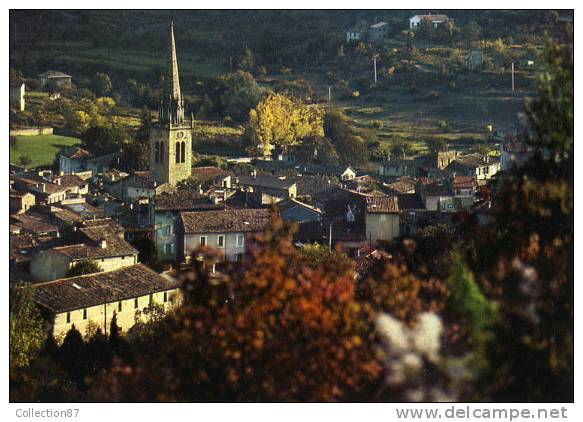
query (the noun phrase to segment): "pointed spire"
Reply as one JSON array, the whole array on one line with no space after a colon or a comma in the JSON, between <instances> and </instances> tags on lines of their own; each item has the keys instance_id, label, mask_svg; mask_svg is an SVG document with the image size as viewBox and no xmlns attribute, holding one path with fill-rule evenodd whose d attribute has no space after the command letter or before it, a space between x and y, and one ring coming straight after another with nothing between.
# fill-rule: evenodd
<instances>
[{"instance_id":1,"label":"pointed spire","mask_svg":"<svg viewBox=\"0 0 583 422\"><path fill-rule=\"evenodd\" d=\"M176 55L176 50L174 32L174 24L172 20L170 27L169 36L169 54L167 62L166 83L166 90L165 94L175 100L180 100L181 98L178 65Z\"/></svg>"},{"instance_id":2,"label":"pointed spire","mask_svg":"<svg viewBox=\"0 0 583 422\"><path fill-rule=\"evenodd\" d=\"M181 125L184 121L184 110L183 99L181 95L177 58L174 34L174 25L172 21L170 26L169 35L169 47L167 59L167 65L166 74L164 75L162 95L159 114L159 119L162 124L176 124Z\"/></svg>"}]
</instances>

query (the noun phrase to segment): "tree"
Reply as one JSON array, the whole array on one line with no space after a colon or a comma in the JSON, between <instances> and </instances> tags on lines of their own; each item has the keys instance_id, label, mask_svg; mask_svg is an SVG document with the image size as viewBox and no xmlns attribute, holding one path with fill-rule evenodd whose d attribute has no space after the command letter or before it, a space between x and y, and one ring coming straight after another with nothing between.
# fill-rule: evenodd
<instances>
[{"instance_id":1,"label":"tree","mask_svg":"<svg viewBox=\"0 0 583 422\"><path fill-rule=\"evenodd\" d=\"M410 155L412 151L411 145L409 143L405 142L397 142L390 148L390 152L391 156L395 159L405 159L407 155Z\"/></svg>"},{"instance_id":2,"label":"tree","mask_svg":"<svg viewBox=\"0 0 583 422\"><path fill-rule=\"evenodd\" d=\"M31 163L32 163L32 159L27 155L21 155L18 160L19 164L26 170Z\"/></svg>"},{"instance_id":3,"label":"tree","mask_svg":"<svg viewBox=\"0 0 583 422\"><path fill-rule=\"evenodd\" d=\"M258 85L250 73L242 71L238 71L227 75L222 78L224 92L220 97L219 106L221 113L225 116L229 116L234 122L243 122L249 117L249 111L257 106L261 99L265 90Z\"/></svg>"},{"instance_id":4,"label":"tree","mask_svg":"<svg viewBox=\"0 0 583 422\"><path fill-rule=\"evenodd\" d=\"M82 275L97 273L103 271L101 267L97 263L96 261L90 260L82 260L73 265L67 272L66 277L74 277Z\"/></svg>"},{"instance_id":5,"label":"tree","mask_svg":"<svg viewBox=\"0 0 583 422\"><path fill-rule=\"evenodd\" d=\"M246 47L243 54L240 59L238 65L238 69L248 72L253 72L255 69L255 59L252 51L247 47Z\"/></svg>"},{"instance_id":6,"label":"tree","mask_svg":"<svg viewBox=\"0 0 583 422\"><path fill-rule=\"evenodd\" d=\"M115 390L117 399L132 400L159 397L180 400L247 401L320 401L369 400L380 377L380 363L376 359L371 315L365 306L356 302L352 271L338 267L335 272L317 268L289 266L288 262L296 259L290 228L276 218L269 231L254 240L250 259L226 270L229 279L219 284L213 282L198 260L193 259L195 265L185 287L184 304L169 322L170 332L161 338L162 343L152 361L144 361L125 375L115 370L109 374L99 391L110 394Z\"/></svg>"},{"instance_id":7,"label":"tree","mask_svg":"<svg viewBox=\"0 0 583 422\"><path fill-rule=\"evenodd\" d=\"M93 125L81 133L81 139L87 149L95 155L99 155L111 153L118 151L125 146L129 137L128 133L123 128L109 124L102 124L98 125Z\"/></svg>"},{"instance_id":8,"label":"tree","mask_svg":"<svg viewBox=\"0 0 583 422\"><path fill-rule=\"evenodd\" d=\"M430 152L434 154L438 152L442 152L447 150L447 143L444 141L440 139L432 139L426 142L428 148Z\"/></svg>"},{"instance_id":9,"label":"tree","mask_svg":"<svg viewBox=\"0 0 583 422\"><path fill-rule=\"evenodd\" d=\"M84 111L80 110L74 111L72 110L67 112L64 116L65 120L65 128L70 131L76 133L80 133L86 130L89 126L90 122L90 118L89 114Z\"/></svg>"},{"instance_id":10,"label":"tree","mask_svg":"<svg viewBox=\"0 0 583 422\"><path fill-rule=\"evenodd\" d=\"M10 368L18 368L30 365L40 350L47 336L46 331L45 324L34 301L34 293L32 289L25 287L12 287L10 290L10 309L9 314L10 336L9 340L10 346Z\"/></svg>"},{"instance_id":11,"label":"tree","mask_svg":"<svg viewBox=\"0 0 583 422\"><path fill-rule=\"evenodd\" d=\"M368 152L364 140L354 128L350 124L346 115L341 111L336 110L326 111L324 118L324 131L325 137L331 139L340 161L345 164L357 165L367 161L368 157Z\"/></svg>"},{"instance_id":12,"label":"tree","mask_svg":"<svg viewBox=\"0 0 583 422\"><path fill-rule=\"evenodd\" d=\"M496 341L492 342L487 354L491 369L479 382L485 387L481 390L487 398L513 401L573 401L574 339L573 323L574 309L574 209L573 52L572 33L568 33L566 44L547 43L546 54L547 68L539 79L536 98L526 106L528 119L527 142L535 148L535 154L523 167L510 170L499 183L496 194L493 198L495 222L491 227L475 229L472 265L488 294L498 301L500 321L495 328Z\"/></svg>"},{"instance_id":13,"label":"tree","mask_svg":"<svg viewBox=\"0 0 583 422\"><path fill-rule=\"evenodd\" d=\"M105 97L111 94L113 90L112 83L109 75L102 73L96 73L91 82L91 90L99 97Z\"/></svg>"},{"instance_id":14,"label":"tree","mask_svg":"<svg viewBox=\"0 0 583 422\"><path fill-rule=\"evenodd\" d=\"M465 43L469 46L481 39L481 35L482 31L481 27L474 21L470 21L465 25L463 26L461 35Z\"/></svg>"},{"instance_id":15,"label":"tree","mask_svg":"<svg viewBox=\"0 0 583 422\"><path fill-rule=\"evenodd\" d=\"M314 106L307 106L285 95L276 93L270 95L259 103L256 109L251 110L249 114L249 123L247 129L247 135L255 149L265 156L269 156L274 146L287 146L297 144L301 139L311 136L323 136L322 110Z\"/></svg>"}]
</instances>

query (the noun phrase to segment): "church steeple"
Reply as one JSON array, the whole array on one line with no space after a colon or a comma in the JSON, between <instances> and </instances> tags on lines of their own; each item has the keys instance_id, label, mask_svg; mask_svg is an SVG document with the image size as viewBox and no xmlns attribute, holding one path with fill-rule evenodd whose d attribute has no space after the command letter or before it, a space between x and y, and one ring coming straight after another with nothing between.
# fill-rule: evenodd
<instances>
[{"instance_id":1,"label":"church steeple","mask_svg":"<svg viewBox=\"0 0 583 422\"><path fill-rule=\"evenodd\" d=\"M184 121L184 112L183 99L181 95L178 66L176 54L176 50L174 34L174 25L172 21L169 31L169 46L166 67L166 73L164 77L164 82L160 107L159 116L160 122L166 124L182 124Z\"/></svg>"}]
</instances>

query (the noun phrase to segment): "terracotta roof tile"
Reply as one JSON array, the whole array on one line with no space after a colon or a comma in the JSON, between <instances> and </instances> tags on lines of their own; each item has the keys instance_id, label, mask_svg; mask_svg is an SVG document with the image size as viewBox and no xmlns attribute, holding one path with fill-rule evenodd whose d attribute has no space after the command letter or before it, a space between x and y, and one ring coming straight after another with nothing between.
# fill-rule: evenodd
<instances>
[{"instance_id":1,"label":"terracotta roof tile","mask_svg":"<svg viewBox=\"0 0 583 422\"><path fill-rule=\"evenodd\" d=\"M167 276L159 274L141 264L137 264L114 271L98 273L32 285L35 295L35 301L42 306L51 311L56 313L94 306L107 302L113 302L173 289L179 287L179 282Z\"/></svg>"},{"instance_id":2,"label":"terracotta roof tile","mask_svg":"<svg viewBox=\"0 0 583 422\"><path fill-rule=\"evenodd\" d=\"M395 196L386 196L384 197L368 197L366 200L366 213L398 213L399 209L397 199Z\"/></svg>"},{"instance_id":3,"label":"terracotta roof tile","mask_svg":"<svg viewBox=\"0 0 583 422\"><path fill-rule=\"evenodd\" d=\"M265 228L269 222L270 218L270 209L227 209L229 210L182 212L180 216L186 234L187 233L219 233L242 232L250 232L259 231Z\"/></svg>"}]
</instances>

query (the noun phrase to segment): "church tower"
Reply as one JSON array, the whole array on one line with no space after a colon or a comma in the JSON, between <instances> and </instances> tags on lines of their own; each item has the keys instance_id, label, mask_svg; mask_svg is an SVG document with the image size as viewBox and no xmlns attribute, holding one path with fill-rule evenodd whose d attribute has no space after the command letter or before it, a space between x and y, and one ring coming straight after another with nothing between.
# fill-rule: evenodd
<instances>
[{"instance_id":1,"label":"church tower","mask_svg":"<svg viewBox=\"0 0 583 422\"><path fill-rule=\"evenodd\" d=\"M169 44L166 73L164 77L162 93L159 109L159 115L158 122L154 124L150 130L149 140L150 148L150 176L159 183L169 183L173 185L191 176L192 137L191 126L184 121L184 106L180 88L179 75L174 35L174 26L172 22L169 31Z\"/></svg>"}]
</instances>

